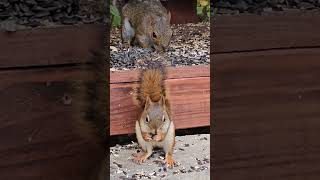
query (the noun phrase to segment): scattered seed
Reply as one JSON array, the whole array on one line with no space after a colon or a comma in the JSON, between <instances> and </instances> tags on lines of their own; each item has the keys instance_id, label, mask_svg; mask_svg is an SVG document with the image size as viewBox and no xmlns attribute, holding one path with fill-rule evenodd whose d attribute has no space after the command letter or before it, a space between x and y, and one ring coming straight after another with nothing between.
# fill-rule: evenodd
<instances>
[{"instance_id":1,"label":"scattered seed","mask_svg":"<svg viewBox=\"0 0 320 180\"><path fill-rule=\"evenodd\" d=\"M175 170L173 173L175 176L175 174L179 174L179 171Z\"/></svg>"},{"instance_id":2,"label":"scattered seed","mask_svg":"<svg viewBox=\"0 0 320 180\"><path fill-rule=\"evenodd\" d=\"M169 46L165 53L161 53L155 52L150 49L144 49L137 47L132 47L129 53L121 43L120 30L115 28L111 28L111 39L110 46L112 46L111 54L110 67L119 70L138 68L142 68L147 61L151 60L158 60L162 61L169 66L172 66L208 64L210 63L209 53L210 41L210 27L209 23L200 23L196 24L192 24L174 25L172 27L174 32L173 37ZM117 50L116 52L115 47Z\"/></svg>"},{"instance_id":3,"label":"scattered seed","mask_svg":"<svg viewBox=\"0 0 320 180\"><path fill-rule=\"evenodd\" d=\"M167 168L165 167L163 167L163 171L166 172L167 172Z\"/></svg>"},{"instance_id":4,"label":"scattered seed","mask_svg":"<svg viewBox=\"0 0 320 180\"><path fill-rule=\"evenodd\" d=\"M186 173L187 171L184 169L180 169L181 174L182 173Z\"/></svg>"},{"instance_id":5,"label":"scattered seed","mask_svg":"<svg viewBox=\"0 0 320 180\"><path fill-rule=\"evenodd\" d=\"M116 162L114 162L112 163L116 165L120 168L124 167L120 164Z\"/></svg>"}]
</instances>

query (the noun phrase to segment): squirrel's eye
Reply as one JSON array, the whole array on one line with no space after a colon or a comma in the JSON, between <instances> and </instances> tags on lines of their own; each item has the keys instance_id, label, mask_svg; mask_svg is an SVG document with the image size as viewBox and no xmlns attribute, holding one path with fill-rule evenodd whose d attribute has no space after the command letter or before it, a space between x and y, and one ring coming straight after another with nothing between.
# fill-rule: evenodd
<instances>
[{"instance_id":1,"label":"squirrel's eye","mask_svg":"<svg viewBox=\"0 0 320 180\"><path fill-rule=\"evenodd\" d=\"M157 34L156 36L155 32L153 32L153 38L157 38Z\"/></svg>"},{"instance_id":2,"label":"squirrel's eye","mask_svg":"<svg viewBox=\"0 0 320 180\"><path fill-rule=\"evenodd\" d=\"M148 117L147 115L145 120L147 124L149 121L149 116Z\"/></svg>"}]
</instances>

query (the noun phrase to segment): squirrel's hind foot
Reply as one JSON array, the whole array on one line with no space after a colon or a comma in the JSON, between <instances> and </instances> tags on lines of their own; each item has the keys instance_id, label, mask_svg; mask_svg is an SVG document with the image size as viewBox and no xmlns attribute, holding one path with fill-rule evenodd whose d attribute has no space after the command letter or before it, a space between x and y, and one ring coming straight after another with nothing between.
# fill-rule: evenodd
<instances>
[{"instance_id":1,"label":"squirrel's hind foot","mask_svg":"<svg viewBox=\"0 0 320 180\"><path fill-rule=\"evenodd\" d=\"M136 154L134 155L135 157L133 159L134 162L138 164L140 164L144 162L145 162L145 161L148 157L148 153L145 153L141 155Z\"/></svg>"}]
</instances>

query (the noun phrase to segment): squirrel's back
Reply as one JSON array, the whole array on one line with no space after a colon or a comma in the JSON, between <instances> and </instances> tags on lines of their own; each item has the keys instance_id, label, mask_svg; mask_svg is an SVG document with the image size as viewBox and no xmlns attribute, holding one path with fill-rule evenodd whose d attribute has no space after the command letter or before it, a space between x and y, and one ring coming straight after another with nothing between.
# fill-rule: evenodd
<instances>
[{"instance_id":1,"label":"squirrel's back","mask_svg":"<svg viewBox=\"0 0 320 180\"><path fill-rule=\"evenodd\" d=\"M166 79L166 72L164 67L161 62L156 62L158 63L151 64L145 69L141 71L140 78L140 86L138 89L138 96L137 98L139 102L142 106L145 104L147 98L151 98L149 99L154 102L158 102L161 98L161 96L166 97L166 89L164 80Z\"/></svg>"},{"instance_id":2,"label":"squirrel's back","mask_svg":"<svg viewBox=\"0 0 320 180\"><path fill-rule=\"evenodd\" d=\"M130 17L131 20L129 21L142 21L142 17L143 18L152 14L155 15L162 17L163 16L167 14L167 10L164 8L159 0L130 0L128 3L123 6L122 11L123 16ZM132 18L135 17L137 18Z\"/></svg>"}]
</instances>

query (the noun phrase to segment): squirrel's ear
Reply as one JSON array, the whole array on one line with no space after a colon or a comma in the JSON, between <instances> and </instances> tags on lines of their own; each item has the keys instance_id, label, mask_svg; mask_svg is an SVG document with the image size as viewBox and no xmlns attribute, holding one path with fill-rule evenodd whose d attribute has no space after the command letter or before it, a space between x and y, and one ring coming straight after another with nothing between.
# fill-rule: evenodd
<instances>
[{"instance_id":1,"label":"squirrel's ear","mask_svg":"<svg viewBox=\"0 0 320 180\"><path fill-rule=\"evenodd\" d=\"M166 104L165 105L166 101L165 103L165 97L162 95L161 94L160 105L165 106Z\"/></svg>"},{"instance_id":2,"label":"squirrel's ear","mask_svg":"<svg viewBox=\"0 0 320 180\"><path fill-rule=\"evenodd\" d=\"M146 98L146 100L144 105L144 109L146 109L150 106L151 102L150 98L149 97L148 95Z\"/></svg>"}]
</instances>

